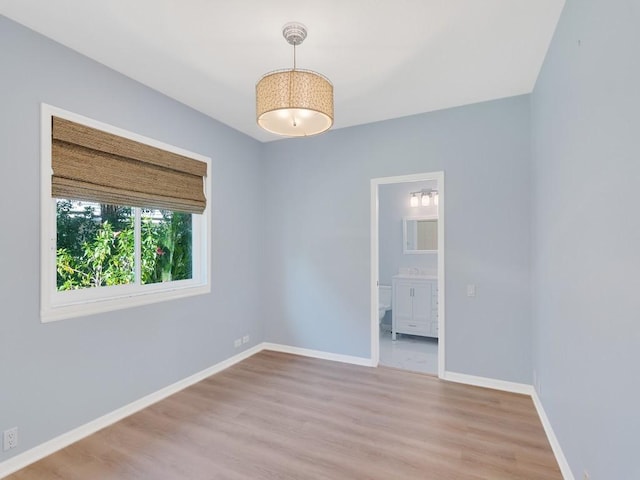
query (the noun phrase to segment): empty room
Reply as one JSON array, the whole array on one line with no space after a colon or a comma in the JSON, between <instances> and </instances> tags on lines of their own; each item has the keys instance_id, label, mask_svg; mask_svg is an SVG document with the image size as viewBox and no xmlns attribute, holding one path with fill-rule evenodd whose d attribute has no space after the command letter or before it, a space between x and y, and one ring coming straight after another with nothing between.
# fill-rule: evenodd
<instances>
[{"instance_id":1,"label":"empty room","mask_svg":"<svg viewBox=\"0 0 640 480\"><path fill-rule=\"evenodd\" d=\"M640 468L634 461L640 429L640 296L632 291L640 269L640 215L635 211L640 183L640 3L636 0L267 1L245 0L0 0L0 201L4 212L0 240L0 479L157 479L638 480Z\"/></svg>"}]
</instances>

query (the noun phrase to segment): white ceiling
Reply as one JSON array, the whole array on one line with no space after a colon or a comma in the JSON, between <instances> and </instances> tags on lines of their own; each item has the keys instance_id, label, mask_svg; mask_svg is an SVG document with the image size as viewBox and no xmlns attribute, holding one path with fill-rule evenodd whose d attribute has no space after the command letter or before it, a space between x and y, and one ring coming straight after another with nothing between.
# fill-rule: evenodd
<instances>
[{"instance_id":1,"label":"white ceiling","mask_svg":"<svg viewBox=\"0 0 640 480\"><path fill-rule=\"evenodd\" d=\"M255 83L263 73L292 66L292 49L281 35L281 26L290 21L303 22L310 32L304 44L298 48L298 67L315 70L329 77L335 88L335 129L531 92L565 0L125 0L0 0L0 13L259 140L266 141L280 138L261 130L255 123Z\"/></svg>"}]
</instances>

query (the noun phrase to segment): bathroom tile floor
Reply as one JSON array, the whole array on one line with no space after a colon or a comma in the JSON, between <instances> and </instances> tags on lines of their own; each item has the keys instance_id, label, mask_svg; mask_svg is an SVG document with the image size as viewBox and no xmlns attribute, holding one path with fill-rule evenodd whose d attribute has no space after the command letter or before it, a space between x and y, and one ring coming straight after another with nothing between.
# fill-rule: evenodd
<instances>
[{"instance_id":1,"label":"bathroom tile floor","mask_svg":"<svg viewBox=\"0 0 640 480\"><path fill-rule=\"evenodd\" d=\"M396 341L392 341L390 331L381 328L380 333L380 365L417 372L437 375L438 367L438 340L433 338L398 334Z\"/></svg>"}]
</instances>

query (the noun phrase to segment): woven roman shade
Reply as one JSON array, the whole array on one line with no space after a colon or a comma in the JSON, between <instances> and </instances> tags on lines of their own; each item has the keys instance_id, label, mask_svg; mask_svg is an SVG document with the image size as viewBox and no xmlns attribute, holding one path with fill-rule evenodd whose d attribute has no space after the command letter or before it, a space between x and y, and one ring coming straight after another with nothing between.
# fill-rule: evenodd
<instances>
[{"instance_id":1,"label":"woven roman shade","mask_svg":"<svg viewBox=\"0 0 640 480\"><path fill-rule=\"evenodd\" d=\"M207 163L57 117L52 117L52 197L91 201L107 204L154 208L191 213L202 213L207 205L204 190L204 178L207 174Z\"/></svg>"}]
</instances>

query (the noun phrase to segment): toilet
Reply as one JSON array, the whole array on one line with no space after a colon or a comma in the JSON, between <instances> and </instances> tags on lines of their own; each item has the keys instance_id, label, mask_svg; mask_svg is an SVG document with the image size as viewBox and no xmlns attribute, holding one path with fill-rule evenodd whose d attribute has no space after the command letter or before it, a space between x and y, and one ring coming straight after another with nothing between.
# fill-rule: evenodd
<instances>
[{"instance_id":1,"label":"toilet","mask_svg":"<svg viewBox=\"0 0 640 480\"><path fill-rule=\"evenodd\" d=\"M389 285L378 285L379 315L379 322L381 323L387 311L391 310L392 296L392 287Z\"/></svg>"}]
</instances>

